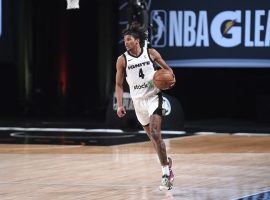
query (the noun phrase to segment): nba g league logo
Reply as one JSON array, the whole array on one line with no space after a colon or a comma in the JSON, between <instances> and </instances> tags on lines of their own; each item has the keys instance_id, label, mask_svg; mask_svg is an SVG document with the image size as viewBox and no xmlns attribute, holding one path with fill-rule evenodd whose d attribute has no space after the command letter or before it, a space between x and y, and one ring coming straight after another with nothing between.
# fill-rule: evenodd
<instances>
[{"instance_id":1,"label":"nba g league logo","mask_svg":"<svg viewBox=\"0 0 270 200\"><path fill-rule=\"evenodd\" d=\"M236 47L240 45L247 47L270 47L270 10L224 10L217 13L212 17L210 19L208 11L202 10L196 12L189 10L171 10L167 11L163 10L152 10L150 19L150 23L152 27L151 32L151 43L153 47L164 47L168 44L169 47L209 47L213 45L217 45L221 47L228 48Z\"/></svg>"}]
</instances>

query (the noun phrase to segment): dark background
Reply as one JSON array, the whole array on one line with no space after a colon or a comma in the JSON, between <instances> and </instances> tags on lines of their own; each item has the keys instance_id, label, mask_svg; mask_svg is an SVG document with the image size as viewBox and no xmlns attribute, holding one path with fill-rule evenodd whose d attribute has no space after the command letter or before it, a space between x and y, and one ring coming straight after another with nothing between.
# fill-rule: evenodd
<instances>
[{"instance_id":1,"label":"dark background","mask_svg":"<svg viewBox=\"0 0 270 200\"><path fill-rule=\"evenodd\" d=\"M115 63L118 56L118 0L80 0L80 10L66 10L66 0L49 0L45 1L27 0L3 0L5 12L3 35L0 41L0 116L1 120L18 119L50 119L65 120L80 119L88 121L105 121L105 114L114 89ZM227 68L174 68L177 81L176 86L166 93L177 98L182 105L186 121L216 119L231 119L258 122L270 122L270 69Z\"/></svg>"},{"instance_id":2,"label":"dark background","mask_svg":"<svg viewBox=\"0 0 270 200\"><path fill-rule=\"evenodd\" d=\"M3 119L8 118L26 117L33 118L68 118L79 117L94 118L103 117L102 109L106 109L106 105L111 88L112 80L112 71L114 67L112 63L115 59L115 55L113 55L115 36L113 29L117 20L117 5L116 1L96 1L80 0L80 10L66 10L66 0L60 0L36 1L34 0L3 0L3 4L5 9L5 24L0 42L0 88L1 92L0 107L0 115Z\"/></svg>"}]
</instances>

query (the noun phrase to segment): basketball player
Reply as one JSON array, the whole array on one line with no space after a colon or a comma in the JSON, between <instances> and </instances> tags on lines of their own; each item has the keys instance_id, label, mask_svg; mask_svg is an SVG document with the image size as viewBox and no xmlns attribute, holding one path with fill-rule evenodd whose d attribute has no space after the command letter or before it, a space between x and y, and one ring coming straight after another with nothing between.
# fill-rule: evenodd
<instances>
[{"instance_id":1,"label":"basketball player","mask_svg":"<svg viewBox=\"0 0 270 200\"><path fill-rule=\"evenodd\" d=\"M161 128L162 106L163 99L162 98L161 91L152 84L153 76L155 72L154 66L154 62L162 68L167 69L173 73L172 69L168 66L157 51L152 48L148 48L144 43L147 38L145 31L138 24L134 23L123 31L125 47L127 51L118 57L116 65L116 78L115 89L117 101L117 114L120 118L125 116L126 111L123 105L122 96L123 98L123 82L126 75L127 84L129 84L130 93L134 106L137 118L143 127L154 146L159 158L162 168L162 172L163 174L160 188L161 190L165 189L170 190L174 179L174 175L171 168L172 163L171 159L167 157L166 148L165 144L161 136Z\"/></svg>"}]
</instances>

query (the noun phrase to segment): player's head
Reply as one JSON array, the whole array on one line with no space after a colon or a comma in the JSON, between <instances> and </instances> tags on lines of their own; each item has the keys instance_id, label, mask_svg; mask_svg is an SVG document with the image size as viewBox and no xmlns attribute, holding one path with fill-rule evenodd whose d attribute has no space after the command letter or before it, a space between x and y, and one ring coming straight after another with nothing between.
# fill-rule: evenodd
<instances>
[{"instance_id":1,"label":"player's head","mask_svg":"<svg viewBox=\"0 0 270 200\"><path fill-rule=\"evenodd\" d=\"M134 22L124 30L123 29L123 33L125 45L127 49L128 50L132 48L137 45L138 45L141 47L143 47L146 39L147 39L147 35L144 28L143 29L139 22Z\"/></svg>"}]
</instances>

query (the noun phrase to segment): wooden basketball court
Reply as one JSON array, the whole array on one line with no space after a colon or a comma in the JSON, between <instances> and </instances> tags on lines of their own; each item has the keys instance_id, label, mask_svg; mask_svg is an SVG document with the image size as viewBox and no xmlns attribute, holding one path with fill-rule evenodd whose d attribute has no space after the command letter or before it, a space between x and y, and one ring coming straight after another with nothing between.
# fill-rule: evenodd
<instances>
[{"instance_id":1,"label":"wooden basketball court","mask_svg":"<svg viewBox=\"0 0 270 200\"><path fill-rule=\"evenodd\" d=\"M110 200L157 200L188 199L193 200L198 199L202 200L215 199L238 199L270 190L270 136L240 136L224 134L216 135L198 135L165 140L169 154L173 160L173 169L176 176L173 190L164 192L158 190L161 177L161 169L154 151L150 143L146 142L105 147L101 146L43 145L18 145L4 144L0 145L0 200L7 200L75 200L88 199L99 200L103 199Z\"/></svg>"}]
</instances>

